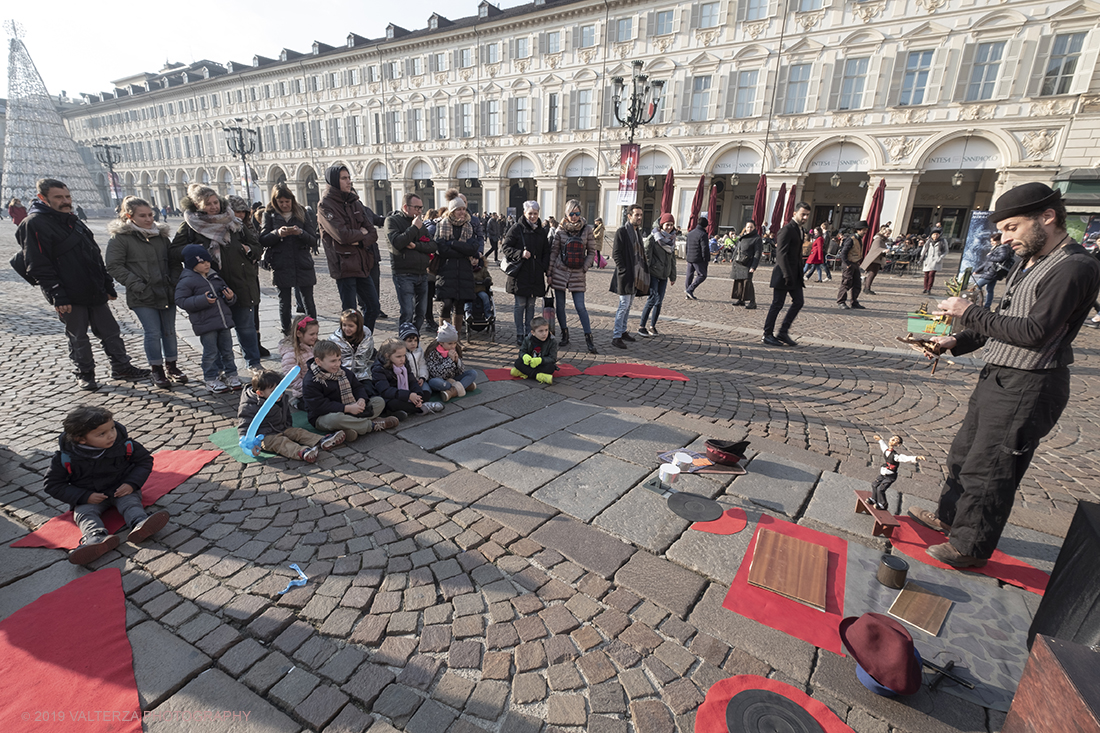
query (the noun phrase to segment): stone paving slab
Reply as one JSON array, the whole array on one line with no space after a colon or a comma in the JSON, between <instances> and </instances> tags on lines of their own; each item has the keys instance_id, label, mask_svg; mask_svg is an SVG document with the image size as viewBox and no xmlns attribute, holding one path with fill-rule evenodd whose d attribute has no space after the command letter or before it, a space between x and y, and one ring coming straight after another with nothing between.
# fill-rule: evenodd
<instances>
[{"instance_id":1,"label":"stone paving slab","mask_svg":"<svg viewBox=\"0 0 1100 733\"><path fill-rule=\"evenodd\" d=\"M649 423L633 430L609 445L605 451L610 455L650 468L655 468L658 464L657 456L659 452L683 448L699 437L699 433L661 423Z\"/></svg>"},{"instance_id":2,"label":"stone paving slab","mask_svg":"<svg viewBox=\"0 0 1100 733\"><path fill-rule=\"evenodd\" d=\"M608 579L624 564L635 551L633 547L624 543L593 527L560 515L543 524L530 538L536 542L544 546L555 550L582 567Z\"/></svg>"},{"instance_id":3,"label":"stone paving slab","mask_svg":"<svg viewBox=\"0 0 1100 733\"><path fill-rule=\"evenodd\" d=\"M651 490L636 486L595 518L593 523L620 538L657 554L663 553L688 527L689 523L668 509L667 500Z\"/></svg>"},{"instance_id":4,"label":"stone paving slab","mask_svg":"<svg viewBox=\"0 0 1100 733\"><path fill-rule=\"evenodd\" d=\"M602 411L601 407L569 399L565 399L520 417L509 424L510 430L533 440L539 440L582 420Z\"/></svg>"},{"instance_id":5,"label":"stone paving slab","mask_svg":"<svg viewBox=\"0 0 1100 733\"><path fill-rule=\"evenodd\" d=\"M501 487L472 503L470 508L523 535L529 534L556 514L557 510L543 502L505 487Z\"/></svg>"},{"instance_id":6,"label":"stone paving slab","mask_svg":"<svg viewBox=\"0 0 1100 733\"><path fill-rule=\"evenodd\" d=\"M527 390L528 386L516 381L501 381L491 382L484 378L484 373L479 371L476 382L478 389L477 394L470 394L454 402L453 405L465 408L471 408L475 406L494 402Z\"/></svg>"},{"instance_id":7,"label":"stone paving slab","mask_svg":"<svg viewBox=\"0 0 1100 733\"><path fill-rule=\"evenodd\" d=\"M405 441L397 439L391 444L369 450L368 454L396 471L405 475L422 485L427 485L451 473L456 468L454 464Z\"/></svg>"},{"instance_id":8,"label":"stone paving slab","mask_svg":"<svg viewBox=\"0 0 1100 733\"><path fill-rule=\"evenodd\" d=\"M530 493L602 449L600 443L562 431L553 434L482 468L478 472L504 485L526 494Z\"/></svg>"},{"instance_id":9,"label":"stone paving slab","mask_svg":"<svg viewBox=\"0 0 1100 733\"><path fill-rule=\"evenodd\" d=\"M219 670L213 669L204 672L154 709L145 719L145 730L149 733L192 733L197 730L207 733L297 733L302 727L249 689ZM223 720L194 720L184 714L202 711L227 711L233 713L241 713L240 717L229 717Z\"/></svg>"},{"instance_id":10,"label":"stone paving slab","mask_svg":"<svg viewBox=\"0 0 1100 733\"><path fill-rule=\"evenodd\" d=\"M746 502L729 497L723 497L718 501L725 509L736 505L746 510L747 526L738 533L731 535L718 535L687 528L665 553L668 558L728 587L733 581L751 542L761 512Z\"/></svg>"},{"instance_id":11,"label":"stone paving slab","mask_svg":"<svg viewBox=\"0 0 1100 733\"><path fill-rule=\"evenodd\" d=\"M729 491L768 509L784 514L788 517L795 517L804 505L822 471L792 460L768 454L758 454L747 466L748 473L730 484Z\"/></svg>"},{"instance_id":12,"label":"stone paving slab","mask_svg":"<svg viewBox=\"0 0 1100 733\"><path fill-rule=\"evenodd\" d=\"M707 582L697 574L675 564L644 551L639 551L634 553L623 567L619 569L615 576L615 582L632 591L638 595L670 611L683 619L707 586Z\"/></svg>"},{"instance_id":13,"label":"stone paving slab","mask_svg":"<svg viewBox=\"0 0 1100 733\"><path fill-rule=\"evenodd\" d=\"M532 441L512 431L507 427L496 427L447 446L438 452L438 454L472 471L477 471L485 466L529 445Z\"/></svg>"},{"instance_id":14,"label":"stone paving slab","mask_svg":"<svg viewBox=\"0 0 1100 733\"><path fill-rule=\"evenodd\" d=\"M0 589L0 620L3 620L19 609L46 594L58 589L72 581L87 574L87 570L71 564L66 560L55 559L60 552L56 550L41 550L41 552L48 552L55 556L53 563L22 579L15 581ZM3 557L9 557L8 553L37 552L28 548L5 548Z\"/></svg>"},{"instance_id":15,"label":"stone paving slab","mask_svg":"<svg viewBox=\"0 0 1100 733\"><path fill-rule=\"evenodd\" d=\"M1052 572L1064 539L1041 532L1011 524L1005 527L998 544L997 549L1024 561L1048 573Z\"/></svg>"},{"instance_id":16,"label":"stone paving slab","mask_svg":"<svg viewBox=\"0 0 1100 733\"><path fill-rule=\"evenodd\" d=\"M598 454L587 459L536 491L532 496L583 521L589 521L621 497L645 475L645 469L614 457Z\"/></svg>"},{"instance_id":17,"label":"stone paving slab","mask_svg":"<svg viewBox=\"0 0 1100 733\"><path fill-rule=\"evenodd\" d=\"M401 438L429 451L436 451L444 446L463 440L512 419L508 416L494 411L488 407L478 405L449 414L444 411L443 416L430 422L412 427L401 432Z\"/></svg>"},{"instance_id":18,"label":"stone paving slab","mask_svg":"<svg viewBox=\"0 0 1100 733\"><path fill-rule=\"evenodd\" d=\"M885 541L872 535L874 520L869 514L859 514L855 512L856 499L853 490L870 491L872 486L869 482L847 477L837 473L825 472L821 476L799 524L808 524L810 520L824 526L825 531L832 532L839 529L856 537L861 541L879 546L885 546ZM901 498L899 492L891 490L886 494L891 513L896 514L901 512ZM903 479L899 478L894 485L899 486Z\"/></svg>"},{"instance_id":19,"label":"stone paving slab","mask_svg":"<svg viewBox=\"0 0 1100 733\"><path fill-rule=\"evenodd\" d=\"M60 561L65 561L67 553L63 550L43 548L10 548L10 543L28 534L27 529L6 517L0 516L0 588Z\"/></svg>"},{"instance_id":20,"label":"stone paving slab","mask_svg":"<svg viewBox=\"0 0 1100 733\"><path fill-rule=\"evenodd\" d=\"M569 432L607 444L619 438L641 425L645 424L649 421L642 417L618 410L605 410L575 423L567 428Z\"/></svg>"},{"instance_id":21,"label":"stone paving slab","mask_svg":"<svg viewBox=\"0 0 1100 733\"><path fill-rule=\"evenodd\" d=\"M140 700L143 710L154 708L180 688L201 670L208 666L211 661L209 657L153 621L138 624L127 632L133 652L135 676Z\"/></svg>"},{"instance_id":22,"label":"stone paving slab","mask_svg":"<svg viewBox=\"0 0 1100 733\"><path fill-rule=\"evenodd\" d=\"M507 381L501 383L512 385L516 388L513 394L494 400L492 405L493 409L516 418L522 417L547 406L561 402L561 396L551 391L533 387L528 381ZM510 359L515 359L514 351Z\"/></svg>"}]
</instances>

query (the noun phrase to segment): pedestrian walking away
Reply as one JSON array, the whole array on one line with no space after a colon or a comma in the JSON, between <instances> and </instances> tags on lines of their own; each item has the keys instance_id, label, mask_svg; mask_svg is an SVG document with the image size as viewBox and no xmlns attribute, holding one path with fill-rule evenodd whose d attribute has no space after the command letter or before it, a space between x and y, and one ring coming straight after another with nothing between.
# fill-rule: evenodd
<instances>
[{"instance_id":1,"label":"pedestrian walking away","mask_svg":"<svg viewBox=\"0 0 1100 733\"><path fill-rule=\"evenodd\" d=\"M935 559L957 568L983 566L994 552L1012 510L1017 491L1040 441L1054 428L1070 397L1069 365L1073 363L1072 343L1100 293L1100 263L1066 233L1066 208L1060 193L1039 182L1020 185L1000 196L989 218L1019 259L1008 276L1006 290L996 314L957 296L941 301L936 314L952 315L955 333L933 338L938 350L960 355L983 348L984 365L947 458L947 475L935 512L912 507L908 513L920 522L948 535L948 542L926 550Z\"/></svg>"},{"instance_id":2,"label":"pedestrian walking away","mask_svg":"<svg viewBox=\"0 0 1100 733\"><path fill-rule=\"evenodd\" d=\"M864 248L863 240L869 227L868 222L860 220L856 225L854 233L843 240L839 253L839 262L841 269L841 282L837 296L837 303L840 308L847 309L865 309L858 301L862 286L860 276L860 264L863 260ZM851 292L851 305L847 304L848 292Z\"/></svg>"},{"instance_id":3,"label":"pedestrian walking away","mask_svg":"<svg viewBox=\"0 0 1100 733\"><path fill-rule=\"evenodd\" d=\"M685 260L687 264L687 270L684 280L686 298L690 300L696 300L695 291L707 278L708 264L710 260L709 237L707 232L708 222L707 217L700 217L697 221L696 227L687 234L685 244Z\"/></svg>"}]
</instances>

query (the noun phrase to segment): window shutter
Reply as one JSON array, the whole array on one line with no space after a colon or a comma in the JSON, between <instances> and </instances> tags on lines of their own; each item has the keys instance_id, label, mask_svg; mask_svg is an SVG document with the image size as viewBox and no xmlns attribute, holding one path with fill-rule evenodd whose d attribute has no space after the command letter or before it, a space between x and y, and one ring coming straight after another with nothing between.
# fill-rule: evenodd
<instances>
[{"instance_id":1,"label":"window shutter","mask_svg":"<svg viewBox=\"0 0 1100 733\"><path fill-rule=\"evenodd\" d=\"M884 98L886 106L897 106L900 102L900 97L904 80L904 76L907 66L908 56L907 52L902 51L895 55L890 84L889 88L885 92ZM924 102L928 101L926 88Z\"/></svg>"},{"instance_id":2,"label":"window shutter","mask_svg":"<svg viewBox=\"0 0 1100 733\"><path fill-rule=\"evenodd\" d=\"M572 41L573 48L581 48L581 26L576 26L573 28Z\"/></svg>"},{"instance_id":3,"label":"window shutter","mask_svg":"<svg viewBox=\"0 0 1100 733\"><path fill-rule=\"evenodd\" d=\"M719 8L718 27L723 27L728 24L729 12L729 2L721 2ZM745 4L746 0L742 0L741 4Z\"/></svg>"},{"instance_id":4,"label":"window shutter","mask_svg":"<svg viewBox=\"0 0 1100 733\"><path fill-rule=\"evenodd\" d=\"M685 122L690 120L692 90L693 82L693 78L689 76L683 81L677 81L675 85L676 89L676 95L674 99L680 101L680 120Z\"/></svg>"},{"instance_id":5,"label":"window shutter","mask_svg":"<svg viewBox=\"0 0 1100 733\"><path fill-rule=\"evenodd\" d=\"M516 134L516 98L512 97L507 100L507 134L512 135Z\"/></svg>"},{"instance_id":6,"label":"window shutter","mask_svg":"<svg viewBox=\"0 0 1100 733\"><path fill-rule=\"evenodd\" d=\"M535 97L530 99L528 114L528 129L530 133L535 134L541 133L544 127L541 118L541 98Z\"/></svg>"},{"instance_id":7,"label":"window shutter","mask_svg":"<svg viewBox=\"0 0 1100 733\"><path fill-rule=\"evenodd\" d=\"M460 107L459 103L456 103L451 106L451 136L456 139L461 138L460 113Z\"/></svg>"},{"instance_id":8,"label":"window shutter","mask_svg":"<svg viewBox=\"0 0 1100 733\"><path fill-rule=\"evenodd\" d=\"M612 87L605 87L602 102L602 125L605 129L611 127L614 123L613 110Z\"/></svg>"},{"instance_id":9,"label":"window shutter","mask_svg":"<svg viewBox=\"0 0 1100 733\"><path fill-rule=\"evenodd\" d=\"M929 80L928 92L925 96L925 103L937 103L943 101L943 91L947 76L947 68L952 51L942 47L936 49L933 54Z\"/></svg>"},{"instance_id":10,"label":"window shutter","mask_svg":"<svg viewBox=\"0 0 1100 733\"><path fill-rule=\"evenodd\" d=\"M618 41L617 35L618 31L618 20L613 20L608 23L608 42L614 43Z\"/></svg>"},{"instance_id":11,"label":"window shutter","mask_svg":"<svg viewBox=\"0 0 1100 733\"><path fill-rule=\"evenodd\" d=\"M822 78L831 78L831 84L827 109L830 110L837 110L839 105L839 98L843 81L843 76L845 60L839 58L831 70L829 64L824 65L823 70ZM813 111L808 105L807 112Z\"/></svg>"},{"instance_id":12,"label":"window shutter","mask_svg":"<svg viewBox=\"0 0 1100 733\"><path fill-rule=\"evenodd\" d=\"M690 13L689 30L693 30L699 27L701 16L701 6L698 2L691 6Z\"/></svg>"},{"instance_id":13,"label":"window shutter","mask_svg":"<svg viewBox=\"0 0 1100 733\"><path fill-rule=\"evenodd\" d=\"M413 76L413 59L408 57L405 61L405 76L409 77Z\"/></svg>"},{"instance_id":14,"label":"window shutter","mask_svg":"<svg viewBox=\"0 0 1100 733\"><path fill-rule=\"evenodd\" d=\"M822 65L819 70L813 67L818 65L816 63L811 66L810 79L807 94L806 105L803 111L808 114L812 114L818 110L819 101L822 91L822 80L827 79L830 71L827 65Z\"/></svg>"},{"instance_id":15,"label":"window shutter","mask_svg":"<svg viewBox=\"0 0 1100 733\"><path fill-rule=\"evenodd\" d=\"M572 130L577 130L577 111L578 106L577 101L577 91L570 91L568 98L568 125L567 129Z\"/></svg>"},{"instance_id":16,"label":"window shutter","mask_svg":"<svg viewBox=\"0 0 1100 733\"><path fill-rule=\"evenodd\" d=\"M959 66L954 94L952 98L955 101L965 101L977 47L977 44L967 44L963 50L962 61L961 65Z\"/></svg>"},{"instance_id":17,"label":"window shutter","mask_svg":"<svg viewBox=\"0 0 1100 733\"><path fill-rule=\"evenodd\" d=\"M436 140L440 137L438 110L438 107L432 107L430 110L430 133L431 139Z\"/></svg>"},{"instance_id":18,"label":"window shutter","mask_svg":"<svg viewBox=\"0 0 1100 733\"><path fill-rule=\"evenodd\" d=\"M774 17L778 14L779 4L779 0L769 0L768 13L768 18ZM784 18L781 22L785 22Z\"/></svg>"},{"instance_id":19,"label":"window shutter","mask_svg":"<svg viewBox=\"0 0 1100 733\"><path fill-rule=\"evenodd\" d=\"M724 111L724 118L731 119L735 117L735 110L738 87L737 84L739 73L735 71L724 77L725 94L726 92Z\"/></svg>"},{"instance_id":20,"label":"window shutter","mask_svg":"<svg viewBox=\"0 0 1100 733\"><path fill-rule=\"evenodd\" d=\"M657 15L656 11L650 11L646 17L646 38L653 38L656 34L656 25Z\"/></svg>"},{"instance_id":21,"label":"window shutter","mask_svg":"<svg viewBox=\"0 0 1100 733\"><path fill-rule=\"evenodd\" d=\"M457 69L461 67L461 49L457 49L453 51L453 68Z\"/></svg>"},{"instance_id":22,"label":"window shutter","mask_svg":"<svg viewBox=\"0 0 1100 733\"><path fill-rule=\"evenodd\" d=\"M770 90L776 90L774 101L774 107L773 114L781 114L785 113L785 99L788 76L789 76L789 65L784 65L779 69L778 78L774 87L772 86L773 78L775 72L769 70L768 77L768 83L763 94L767 95Z\"/></svg>"},{"instance_id":23,"label":"window shutter","mask_svg":"<svg viewBox=\"0 0 1100 733\"><path fill-rule=\"evenodd\" d=\"M1091 86L1100 50L1100 33L1094 28L1087 33L1082 46L1082 50L1069 91L1072 94L1080 94L1088 92Z\"/></svg>"},{"instance_id":24,"label":"window shutter","mask_svg":"<svg viewBox=\"0 0 1100 733\"><path fill-rule=\"evenodd\" d=\"M884 86L883 79L888 79L893 60L883 53L874 53L870 58L867 75L864 82L864 91L860 105L860 109L869 109L877 106L877 101L880 97L885 102L884 90L880 89Z\"/></svg>"},{"instance_id":25,"label":"window shutter","mask_svg":"<svg viewBox=\"0 0 1100 733\"><path fill-rule=\"evenodd\" d=\"M480 123L479 127L481 136L485 137L489 136L488 101L482 101L479 103Z\"/></svg>"},{"instance_id":26,"label":"window shutter","mask_svg":"<svg viewBox=\"0 0 1100 733\"><path fill-rule=\"evenodd\" d=\"M540 55L544 55L548 53L548 41L546 32L541 32L538 36L538 49Z\"/></svg>"},{"instance_id":27,"label":"window shutter","mask_svg":"<svg viewBox=\"0 0 1100 733\"><path fill-rule=\"evenodd\" d=\"M1020 65L1020 61L1024 42L1020 39L1012 39L1006 44L1004 55L1001 62L993 96L994 99L1007 99L1012 95Z\"/></svg>"},{"instance_id":28,"label":"window shutter","mask_svg":"<svg viewBox=\"0 0 1100 733\"><path fill-rule=\"evenodd\" d=\"M428 55L428 65L430 73L434 73L438 71L438 63L437 54L433 53Z\"/></svg>"},{"instance_id":29,"label":"window shutter","mask_svg":"<svg viewBox=\"0 0 1100 733\"><path fill-rule=\"evenodd\" d=\"M1028 97L1038 97L1041 92L1042 82L1048 62L1053 36L1049 34L1044 34L1037 43L1029 40L1030 48L1025 50L1025 58L1031 57L1032 61L1030 76L1026 92Z\"/></svg>"},{"instance_id":30,"label":"window shutter","mask_svg":"<svg viewBox=\"0 0 1100 733\"><path fill-rule=\"evenodd\" d=\"M513 59L516 57L515 52L515 38L509 39L508 46L508 58Z\"/></svg>"}]
</instances>

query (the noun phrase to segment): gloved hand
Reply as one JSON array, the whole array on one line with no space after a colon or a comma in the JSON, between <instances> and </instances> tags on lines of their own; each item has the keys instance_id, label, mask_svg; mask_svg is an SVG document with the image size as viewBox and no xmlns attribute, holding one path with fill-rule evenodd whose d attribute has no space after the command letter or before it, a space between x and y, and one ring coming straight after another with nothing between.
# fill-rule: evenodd
<instances>
[{"instance_id":1,"label":"gloved hand","mask_svg":"<svg viewBox=\"0 0 1100 733\"><path fill-rule=\"evenodd\" d=\"M542 357L533 357L529 359L528 365L533 368L537 368L542 362Z\"/></svg>"},{"instance_id":2,"label":"gloved hand","mask_svg":"<svg viewBox=\"0 0 1100 733\"><path fill-rule=\"evenodd\" d=\"M524 364L528 366L532 366L532 356L529 354L524 354L522 358Z\"/></svg>"}]
</instances>

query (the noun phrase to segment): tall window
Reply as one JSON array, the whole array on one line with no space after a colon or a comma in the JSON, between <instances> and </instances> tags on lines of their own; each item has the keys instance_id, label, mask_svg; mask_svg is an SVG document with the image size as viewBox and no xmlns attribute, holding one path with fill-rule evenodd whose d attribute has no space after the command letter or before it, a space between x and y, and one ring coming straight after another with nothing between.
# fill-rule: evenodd
<instances>
[{"instance_id":1,"label":"tall window","mask_svg":"<svg viewBox=\"0 0 1100 733\"><path fill-rule=\"evenodd\" d=\"M553 54L561 52L561 35L560 31L546 33L547 45L547 53Z\"/></svg>"},{"instance_id":2,"label":"tall window","mask_svg":"<svg viewBox=\"0 0 1100 733\"><path fill-rule=\"evenodd\" d=\"M586 48L591 47L595 45L595 25L587 25L580 28L580 48Z\"/></svg>"},{"instance_id":3,"label":"tall window","mask_svg":"<svg viewBox=\"0 0 1100 733\"><path fill-rule=\"evenodd\" d=\"M332 72L327 75L328 77L328 88L333 89L339 88L341 84L340 72Z\"/></svg>"},{"instance_id":4,"label":"tall window","mask_svg":"<svg viewBox=\"0 0 1100 733\"><path fill-rule=\"evenodd\" d=\"M789 67L788 82L783 114L800 114L805 112L811 68L812 64L796 64Z\"/></svg>"},{"instance_id":5,"label":"tall window","mask_svg":"<svg viewBox=\"0 0 1100 733\"><path fill-rule=\"evenodd\" d=\"M306 122L302 121L297 121L293 127L293 145L295 149L300 150L308 147L308 130Z\"/></svg>"},{"instance_id":6,"label":"tall window","mask_svg":"<svg viewBox=\"0 0 1100 733\"><path fill-rule=\"evenodd\" d=\"M491 136L497 136L501 134L500 115L500 102L496 100L487 101L486 109L488 118L488 134Z\"/></svg>"},{"instance_id":7,"label":"tall window","mask_svg":"<svg viewBox=\"0 0 1100 733\"><path fill-rule=\"evenodd\" d=\"M448 137L447 122L447 108L443 106L439 106L434 108L435 121L434 126L437 139L445 139Z\"/></svg>"},{"instance_id":8,"label":"tall window","mask_svg":"<svg viewBox=\"0 0 1100 733\"><path fill-rule=\"evenodd\" d=\"M401 142L400 129L400 111L394 110L385 113L386 136L388 141L394 143Z\"/></svg>"},{"instance_id":9,"label":"tall window","mask_svg":"<svg viewBox=\"0 0 1100 733\"><path fill-rule=\"evenodd\" d=\"M412 131L413 139L417 141L427 140L426 121L425 113L423 109L413 109L412 114L413 129Z\"/></svg>"},{"instance_id":10,"label":"tall window","mask_svg":"<svg viewBox=\"0 0 1100 733\"><path fill-rule=\"evenodd\" d=\"M699 11L699 28L713 28L718 26L719 22L719 2L708 2L701 5Z\"/></svg>"},{"instance_id":11,"label":"tall window","mask_svg":"<svg viewBox=\"0 0 1100 733\"><path fill-rule=\"evenodd\" d=\"M529 45L529 38L517 38L515 41L515 58L520 59L525 59L530 56Z\"/></svg>"},{"instance_id":12,"label":"tall window","mask_svg":"<svg viewBox=\"0 0 1100 733\"><path fill-rule=\"evenodd\" d=\"M912 51L908 54L899 101L900 106L923 104L929 77L933 52L930 49L926 51Z\"/></svg>"},{"instance_id":13,"label":"tall window","mask_svg":"<svg viewBox=\"0 0 1100 733\"><path fill-rule=\"evenodd\" d=\"M807 12L821 9L822 5L822 0L799 0L798 8L799 12Z\"/></svg>"},{"instance_id":14,"label":"tall window","mask_svg":"<svg viewBox=\"0 0 1100 733\"><path fill-rule=\"evenodd\" d=\"M379 144L383 143L382 134L381 117L380 113L374 112L373 117L374 144Z\"/></svg>"},{"instance_id":15,"label":"tall window","mask_svg":"<svg viewBox=\"0 0 1100 733\"><path fill-rule=\"evenodd\" d=\"M353 86L357 86L361 84L361 69L358 67L353 67L348 72L349 84Z\"/></svg>"},{"instance_id":16,"label":"tall window","mask_svg":"<svg viewBox=\"0 0 1100 733\"><path fill-rule=\"evenodd\" d=\"M484 63L496 63L500 61L499 52L499 47L497 43L485 44L485 56Z\"/></svg>"},{"instance_id":17,"label":"tall window","mask_svg":"<svg viewBox=\"0 0 1100 733\"><path fill-rule=\"evenodd\" d=\"M1040 94L1043 96L1064 94L1068 93L1079 62L1085 36L1084 32L1070 34L1062 34L1055 36L1050 57L1047 63Z\"/></svg>"},{"instance_id":18,"label":"tall window","mask_svg":"<svg viewBox=\"0 0 1100 733\"><path fill-rule=\"evenodd\" d=\"M577 102L576 119L577 129L591 129L593 126L594 113L593 90L579 90L576 97Z\"/></svg>"},{"instance_id":19,"label":"tall window","mask_svg":"<svg viewBox=\"0 0 1100 733\"><path fill-rule=\"evenodd\" d=\"M667 35L673 32L674 11L669 10L657 12L655 23L655 35Z\"/></svg>"},{"instance_id":20,"label":"tall window","mask_svg":"<svg viewBox=\"0 0 1100 733\"><path fill-rule=\"evenodd\" d=\"M459 123L460 127L459 134L460 137L468 138L473 136L473 103L461 103L459 106Z\"/></svg>"},{"instance_id":21,"label":"tall window","mask_svg":"<svg viewBox=\"0 0 1100 733\"><path fill-rule=\"evenodd\" d=\"M760 20L767 17L768 5L768 0L743 0L745 3L745 20L749 21Z\"/></svg>"},{"instance_id":22,"label":"tall window","mask_svg":"<svg viewBox=\"0 0 1100 733\"><path fill-rule=\"evenodd\" d=\"M624 18L617 20L616 34L615 38L619 41L625 41L633 38L633 18Z\"/></svg>"},{"instance_id":23,"label":"tall window","mask_svg":"<svg viewBox=\"0 0 1100 733\"><path fill-rule=\"evenodd\" d=\"M434 71L438 72L440 71L444 71L446 67L445 54L443 53L437 53L433 55L434 61Z\"/></svg>"},{"instance_id":24,"label":"tall window","mask_svg":"<svg viewBox=\"0 0 1100 733\"><path fill-rule=\"evenodd\" d=\"M367 78L370 83L376 83L380 81L379 67L375 65L367 66Z\"/></svg>"},{"instance_id":25,"label":"tall window","mask_svg":"<svg viewBox=\"0 0 1100 733\"><path fill-rule=\"evenodd\" d=\"M470 68L473 64L473 51L469 48L465 48L460 50L460 64L462 68Z\"/></svg>"},{"instance_id":26,"label":"tall window","mask_svg":"<svg viewBox=\"0 0 1100 733\"><path fill-rule=\"evenodd\" d=\"M847 59L844 68L838 105L838 110L859 109L862 105L863 97L869 61L868 57L867 58Z\"/></svg>"},{"instance_id":27,"label":"tall window","mask_svg":"<svg viewBox=\"0 0 1100 733\"><path fill-rule=\"evenodd\" d=\"M291 146L291 126L286 124L281 124L278 129L279 148L282 150L289 150Z\"/></svg>"},{"instance_id":28,"label":"tall window","mask_svg":"<svg viewBox=\"0 0 1100 733\"><path fill-rule=\"evenodd\" d=\"M191 157L191 145L189 137L183 135L184 153L184 157L189 158Z\"/></svg>"},{"instance_id":29,"label":"tall window","mask_svg":"<svg viewBox=\"0 0 1100 733\"><path fill-rule=\"evenodd\" d=\"M388 79L394 79L398 78L398 63L395 61L391 61L386 64L387 69Z\"/></svg>"},{"instance_id":30,"label":"tall window","mask_svg":"<svg viewBox=\"0 0 1100 733\"><path fill-rule=\"evenodd\" d=\"M555 132L559 131L559 93L550 93L548 96L547 111L548 109L548 117L547 132Z\"/></svg>"},{"instance_id":31,"label":"tall window","mask_svg":"<svg viewBox=\"0 0 1100 733\"><path fill-rule=\"evenodd\" d=\"M975 56L966 95L966 101L988 100L992 97L1005 47L1005 41L984 43L978 46Z\"/></svg>"},{"instance_id":32,"label":"tall window","mask_svg":"<svg viewBox=\"0 0 1100 733\"><path fill-rule=\"evenodd\" d=\"M344 145L344 120L341 118L335 118L330 121L330 145L336 147L340 147Z\"/></svg>"},{"instance_id":33,"label":"tall window","mask_svg":"<svg viewBox=\"0 0 1100 733\"><path fill-rule=\"evenodd\" d=\"M526 134L528 131L527 117L528 113L528 98L524 97L515 98L515 132L518 134Z\"/></svg>"},{"instance_id":34,"label":"tall window","mask_svg":"<svg viewBox=\"0 0 1100 733\"><path fill-rule=\"evenodd\" d=\"M739 119L753 117L755 109L755 100L758 77L758 70L738 72L734 111L734 117Z\"/></svg>"},{"instance_id":35,"label":"tall window","mask_svg":"<svg viewBox=\"0 0 1100 733\"><path fill-rule=\"evenodd\" d=\"M411 63L412 75L417 76L424 74L423 63L423 57L418 56L411 59Z\"/></svg>"},{"instance_id":36,"label":"tall window","mask_svg":"<svg viewBox=\"0 0 1100 733\"><path fill-rule=\"evenodd\" d=\"M693 77L692 82L690 116L690 121L704 121L708 118L710 96L711 76Z\"/></svg>"}]
</instances>

